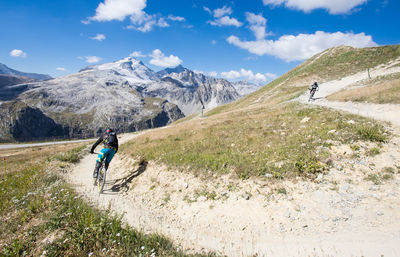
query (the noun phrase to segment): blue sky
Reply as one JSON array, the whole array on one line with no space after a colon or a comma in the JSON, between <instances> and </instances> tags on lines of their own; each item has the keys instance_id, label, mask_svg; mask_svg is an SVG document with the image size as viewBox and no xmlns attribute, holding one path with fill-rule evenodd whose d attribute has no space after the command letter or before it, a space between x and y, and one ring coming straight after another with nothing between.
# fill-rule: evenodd
<instances>
[{"instance_id":1,"label":"blue sky","mask_svg":"<svg viewBox=\"0 0 400 257\"><path fill-rule=\"evenodd\" d=\"M398 14L400 3L396 0L249 0L230 1L226 0L90 0L85 1L79 0L16 0L10 1L2 0L0 4L0 62L12 68L27 72L45 73L55 77L61 76L76 72L88 65L109 62L132 56L142 60L145 64L156 71L181 64L186 67L210 75L236 80L245 79L264 84L283 74L314 54L330 47L343 44L359 47L394 44L400 44L399 21Z\"/></svg>"}]
</instances>

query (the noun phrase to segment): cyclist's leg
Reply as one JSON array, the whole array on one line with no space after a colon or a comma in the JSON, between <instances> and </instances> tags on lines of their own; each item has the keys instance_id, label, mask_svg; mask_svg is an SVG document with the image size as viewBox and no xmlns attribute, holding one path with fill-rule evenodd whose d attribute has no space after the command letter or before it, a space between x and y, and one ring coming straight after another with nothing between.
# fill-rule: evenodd
<instances>
[{"instance_id":1,"label":"cyclist's leg","mask_svg":"<svg viewBox=\"0 0 400 257\"><path fill-rule=\"evenodd\" d=\"M96 162L95 172L94 176L98 177L97 176L98 172L101 166L102 161L103 161L106 156L106 154L104 150L105 150L107 149L102 149L99 153Z\"/></svg>"},{"instance_id":2,"label":"cyclist's leg","mask_svg":"<svg viewBox=\"0 0 400 257\"><path fill-rule=\"evenodd\" d=\"M115 154L115 150L113 149L107 149L107 152L105 162L105 166L106 170L108 169L109 165Z\"/></svg>"}]
</instances>

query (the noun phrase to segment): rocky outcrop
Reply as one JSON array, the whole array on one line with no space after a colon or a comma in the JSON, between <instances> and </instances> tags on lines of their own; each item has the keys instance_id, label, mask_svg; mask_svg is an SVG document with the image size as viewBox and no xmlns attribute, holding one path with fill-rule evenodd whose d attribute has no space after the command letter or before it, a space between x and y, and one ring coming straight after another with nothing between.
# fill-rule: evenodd
<instances>
[{"instance_id":1,"label":"rocky outcrop","mask_svg":"<svg viewBox=\"0 0 400 257\"><path fill-rule=\"evenodd\" d=\"M0 141L10 141L12 140L23 141L47 137L56 137L63 136L68 134L68 130L59 124L58 124L52 119L48 117L39 109L30 107L24 103L19 101L14 101L1 104L0 107Z\"/></svg>"}]
</instances>

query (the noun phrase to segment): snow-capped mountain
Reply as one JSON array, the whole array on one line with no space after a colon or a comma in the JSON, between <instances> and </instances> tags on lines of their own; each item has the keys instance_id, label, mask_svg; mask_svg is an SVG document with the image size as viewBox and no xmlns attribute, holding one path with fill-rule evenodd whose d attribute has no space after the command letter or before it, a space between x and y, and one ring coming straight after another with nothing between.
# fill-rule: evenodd
<instances>
[{"instance_id":1,"label":"snow-capped mountain","mask_svg":"<svg viewBox=\"0 0 400 257\"><path fill-rule=\"evenodd\" d=\"M157 95L170 101L178 105L185 115L200 111L203 107L207 109L211 108L234 101L240 97L231 83L223 79L218 79L204 75L200 73L196 73L179 65L176 69L167 69L158 73L161 77L162 83L155 84L146 89L146 93L154 97Z\"/></svg>"},{"instance_id":2,"label":"snow-capped mountain","mask_svg":"<svg viewBox=\"0 0 400 257\"><path fill-rule=\"evenodd\" d=\"M69 135L88 134L110 127L116 128L120 131L133 131L153 127L163 126L186 115L199 111L204 107L208 108L227 103L240 98L233 86L227 80L211 78L189 70L180 66L157 73L147 67L141 62L133 58L126 58L115 62L90 66L74 74L50 80L11 86L4 89L14 92L16 96L14 100L24 103L12 105L23 108L34 108L29 112L41 112L39 116L49 117L68 131ZM6 129L7 124L3 124Z\"/></svg>"},{"instance_id":3,"label":"snow-capped mountain","mask_svg":"<svg viewBox=\"0 0 400 257\"><path fill-rule=\"evenodd\" d=\"M231 83L238 93L242 96L244 96L256 91L262 87L256 84L246 81L239 81L235 82L231 82Z\"/></svg>"}]
</instances>

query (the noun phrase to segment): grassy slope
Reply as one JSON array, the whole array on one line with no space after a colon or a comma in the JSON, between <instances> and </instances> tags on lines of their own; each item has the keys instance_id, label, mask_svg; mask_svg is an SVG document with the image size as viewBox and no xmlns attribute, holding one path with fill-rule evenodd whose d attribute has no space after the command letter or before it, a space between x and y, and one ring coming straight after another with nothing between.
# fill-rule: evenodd
<instances>
[{"instance_id":1,"label":"grassy slope","mask_svg":"<svg viewBox=\"0 0 400 257\"><path fill-rule=\"evenodd\" d=\"M182 122L165 129L146 133L123 147L122 151L145 159L158 161L173 167L178 167L203 174L207 171L222 173L234 172L241 178L263 175L269 173L278 178L302 175L308 176L322 171L329 163L329 142L353 143L362 140L383 142L388 138L382 126L373 121L357 116L322 108L310 108L297 104L286 102L302 93L313 80L326 81L355 73L400 57L400 46L387 46L385 47L358 49L347 47L340 47L328 50L313 57L263 88L240 100L214 109L207 113L207 118Z\"/></svg>"},{"instance_id":2,"label":"grassy slope","mask_svg":"<svg viewBox=\"0 0 400 257\"><path fill-rule=\"evenodd\" d=\"M8 173L4 175L2 166L0 178L0 256L39 256L46 250L46 256L87 256L92 253L96 256L187 256L167 239L155 234L146 235L123 225L120 218L107 213L98 211L81 199L52 171L66 168L70 162L76 162L80 155L79 151L86 146L82 146L73 149L69 146L58 146L56 147L16 150L0 152L0 156L6 156Z\"/></svg>"}]
</instances>

